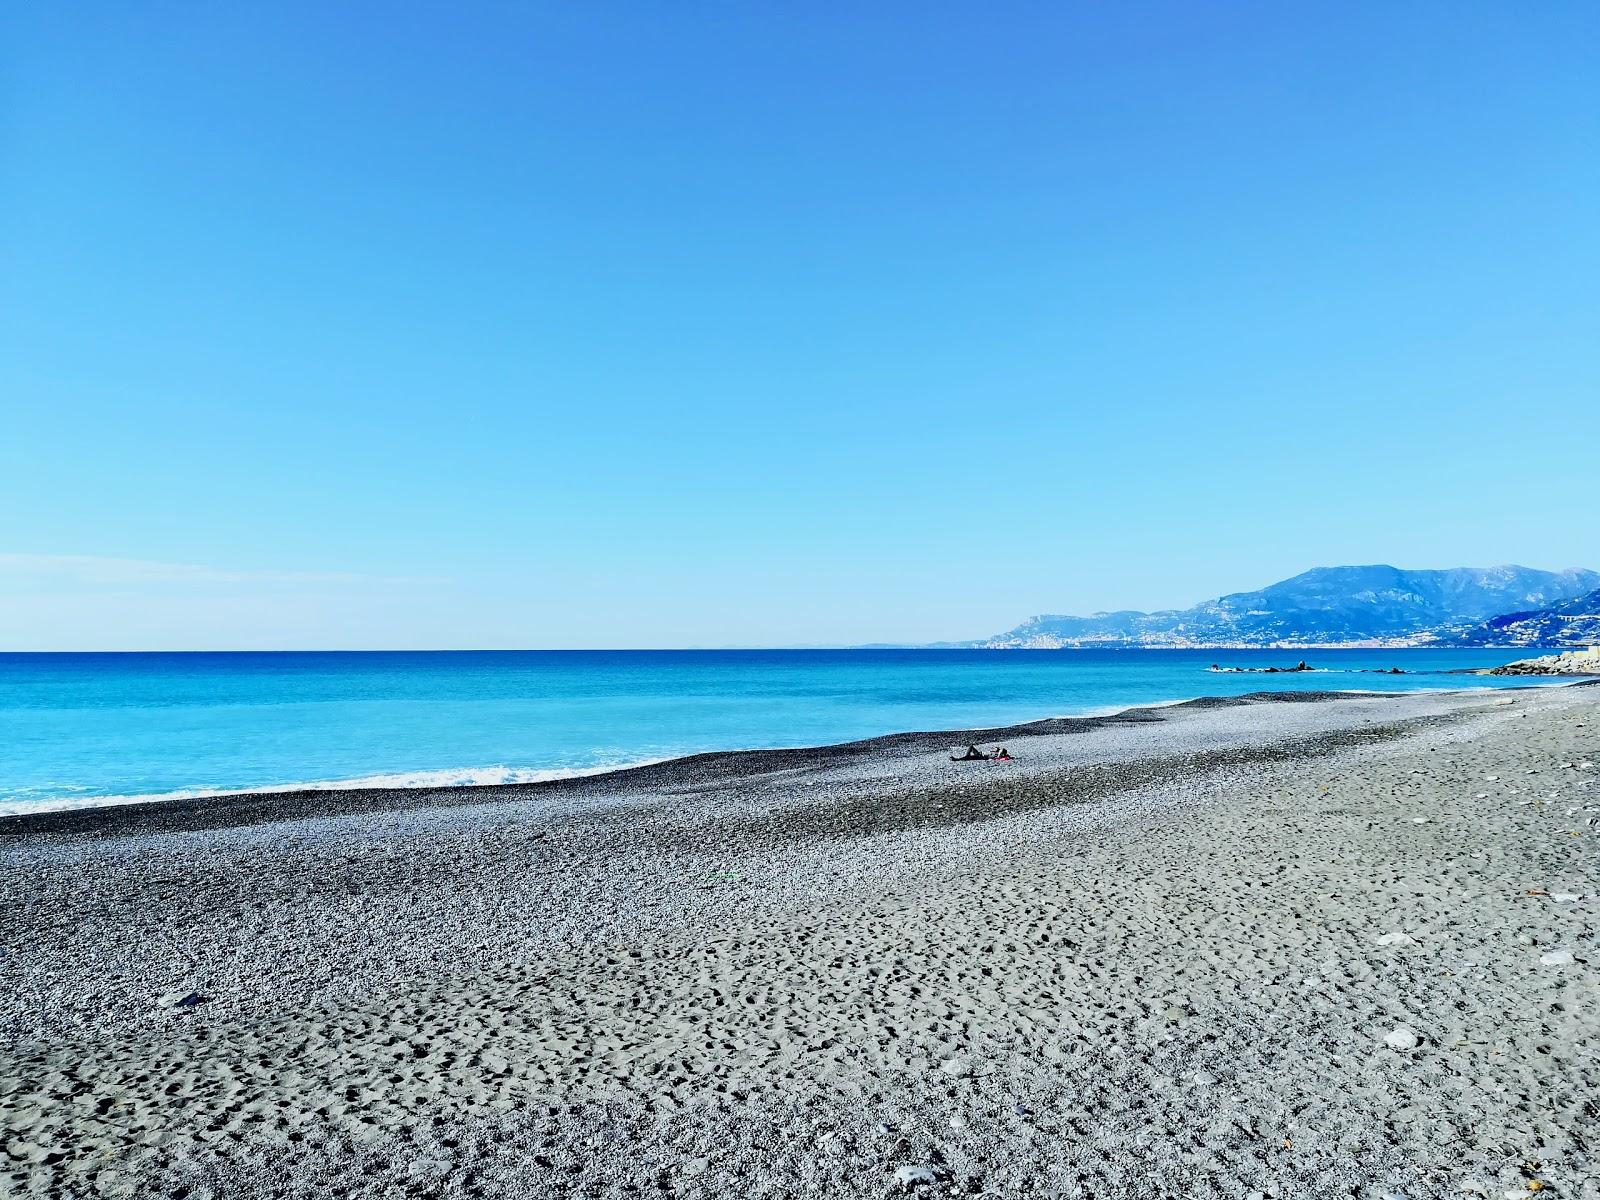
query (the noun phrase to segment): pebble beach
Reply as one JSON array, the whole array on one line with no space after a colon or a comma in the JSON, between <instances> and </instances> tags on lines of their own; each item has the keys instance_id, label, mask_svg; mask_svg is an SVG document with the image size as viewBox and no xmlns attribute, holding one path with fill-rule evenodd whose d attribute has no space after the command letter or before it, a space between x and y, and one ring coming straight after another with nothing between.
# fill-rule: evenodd
<instances>
[{"instance_id":1,"label":"pebble beach","mask_svg":"<svg viewBox=\"0 0 1600 1200\"><path fill-rule=\"evenodd\" d=\"M900 735L837 747L697 756L610 775L525 786L278 793L0 818L0 1190L19 1196L324 1197L978 1196L1179 1197L1600 1196L1600 687L1581 684L1494 692L1260 694L984 731ZM1014 762L951 763L966 742L1008 746Z\"/></svg>"}]
</instances>

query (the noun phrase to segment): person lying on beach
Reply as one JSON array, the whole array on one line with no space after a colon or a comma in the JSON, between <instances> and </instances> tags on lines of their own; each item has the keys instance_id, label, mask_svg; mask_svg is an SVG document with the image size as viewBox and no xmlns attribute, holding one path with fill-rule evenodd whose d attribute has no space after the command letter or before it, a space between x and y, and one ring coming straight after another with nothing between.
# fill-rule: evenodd
<instances>
[{"instance_id":1,"label":"person lying on beach","mask_svg":"<svg viewBox=\"0 0 1600 1200\"><path fill-rule=\"evenodd\" d=\"M1012 761L1012 757L1007 749L1002 746L992 755L992 759L996 761Z\"/></svg>"},{"instance_id":2,"label":"person lying on beach","mask_svg":"<svg viewBox=\"0 0 1600 1200\"><path fill-rule=\"evenodd\" d=\"M959 757L955 756L951 756L951 761L957 762L972 761L987 761L989 757L977 749L975 745L969 745L964 755Z\"/></svg>"}]
</instances>

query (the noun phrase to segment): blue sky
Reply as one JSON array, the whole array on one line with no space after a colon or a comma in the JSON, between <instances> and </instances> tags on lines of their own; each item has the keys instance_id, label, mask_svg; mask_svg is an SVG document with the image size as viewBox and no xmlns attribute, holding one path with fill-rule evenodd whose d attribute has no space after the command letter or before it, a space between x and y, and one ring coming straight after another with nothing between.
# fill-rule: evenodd
<instances>
[{"instance_id":1,"label":"blue sky","mask_svg":"<svg viewBox=\"0 0 1600 1200\"><path fill-rule=\"evenodd\" d=\"M1590 4L410 5L84 4L11 12L0 49L0 648L621 646L829 643L979 637L1036 612L1181 605L1325 564L1600 566L1593 451L1600 363L1599 9Z\"/></svg>"}]
</instances>

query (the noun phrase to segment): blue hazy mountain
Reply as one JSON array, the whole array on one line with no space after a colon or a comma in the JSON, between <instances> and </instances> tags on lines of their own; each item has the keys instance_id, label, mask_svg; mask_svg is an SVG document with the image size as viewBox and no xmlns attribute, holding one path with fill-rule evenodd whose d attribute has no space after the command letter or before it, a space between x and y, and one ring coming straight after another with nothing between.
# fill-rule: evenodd
<instances>
[{"instance_id":1,"label":"blue hazy mountain","mask_svg":"<svg viewBox=\"0 0 1600 1200\"><path fill-rule=\"evenodd\" d=\"M1519 646L1572 647L1600 643L1600 588L1545 608L1502 614L1464 630L1454 640L1454 644L1466 646Z\"/></svg>"},{"instance_id":2,"label":"blue hazy mountain","mask_svg":"<svg viewBox=\"0 0 1600 1200\"><path fill-rule=\"evenodd\" d=\"M1357 643L1424 644L1456 640L1466 631L1502 614L1541 612L1600 588L1600 573L1582 569L1547 571L1515 566L1406 571L1389 565L1320 567L1255 591L1231 594L1184 609L1149 612L1127 610L1086 616L1040 615L978 645L997 647L1143 646L1147 647L1309 645L1333 645Z\"/></svg>"}]
</instances>

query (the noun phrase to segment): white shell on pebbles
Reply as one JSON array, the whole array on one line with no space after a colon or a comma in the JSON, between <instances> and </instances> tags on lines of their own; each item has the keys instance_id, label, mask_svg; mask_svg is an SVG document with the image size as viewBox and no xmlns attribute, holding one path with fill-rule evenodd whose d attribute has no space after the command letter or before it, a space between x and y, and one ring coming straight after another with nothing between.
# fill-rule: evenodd
<instances>
[{"instance_id":1,"label":"white shell on pebbles","mask_svg":"<svg viewBox=\"0 0 1600 1200\"><path fill-rule=\"evenodd\" d=\"M894 1174L895 1182L906 1190L923 1185L933 1185L937 1183L937 1176L934 1170L929 1167L920 1165L907 1165L897 1168Z\"/></svg>"},{"instance_id":2,"label":"white shell on pebbles","mask_svg":"<svg viewBox=\"0 0 1600 1200\"><path fill-rule=\"evenodd\" d=\"M1393 932L1381 936L1377 939L1378 945L1389 946L1413 943L1414 939L1409 935L1403 932Z\"/></svg>"},{"instance_id":3,"label":"white shell on pebbles","mask_svg":"<svg viewBox=\"0 0 1600 1200\"><path fill-rule=\"evenodd\" d=\"M1405 1051L1415 1049L1420 1043L1420 1038L1413 1030L1406 1026L1402 1025L1385 1035L1384 1041L1389 1047L1398 1051Z\"/></svg>"},{"instance_id":4,"label":"white shell on pebbles","mask_svg":"<svg viewBox=\"0 0 1600 1200\"><path fill-rule=\"evenodd\" d=\"M1430 818L1422 817L1415 817L1410 820L1415 824L1422 824L1429 823Z\"/></svg>"},{"instance_id":5,"label":"white shell on pebbles","mask_svg":"<svg viewBox=\"0 0 1600 1200\"><path fill-rule=\"evenodd\" d=\"M1551 899L1556 902L1575 902L1583 899L1582 894L1578 893L1564 892L1559 892L1551 894Z\"/></svg>"},{"instance_id":6,"label":"white shell on pebbles","mask_svg":"<svg viewBox=\"0 0 1600 1200\"><path fill-rule=\"evenodd\" d=\"M1546 966L1560 966L1574 963L1574 956L1571 950L1558 950L1544 953L1539 960L1540 964Z\"/></svg>"}]
</instances>

